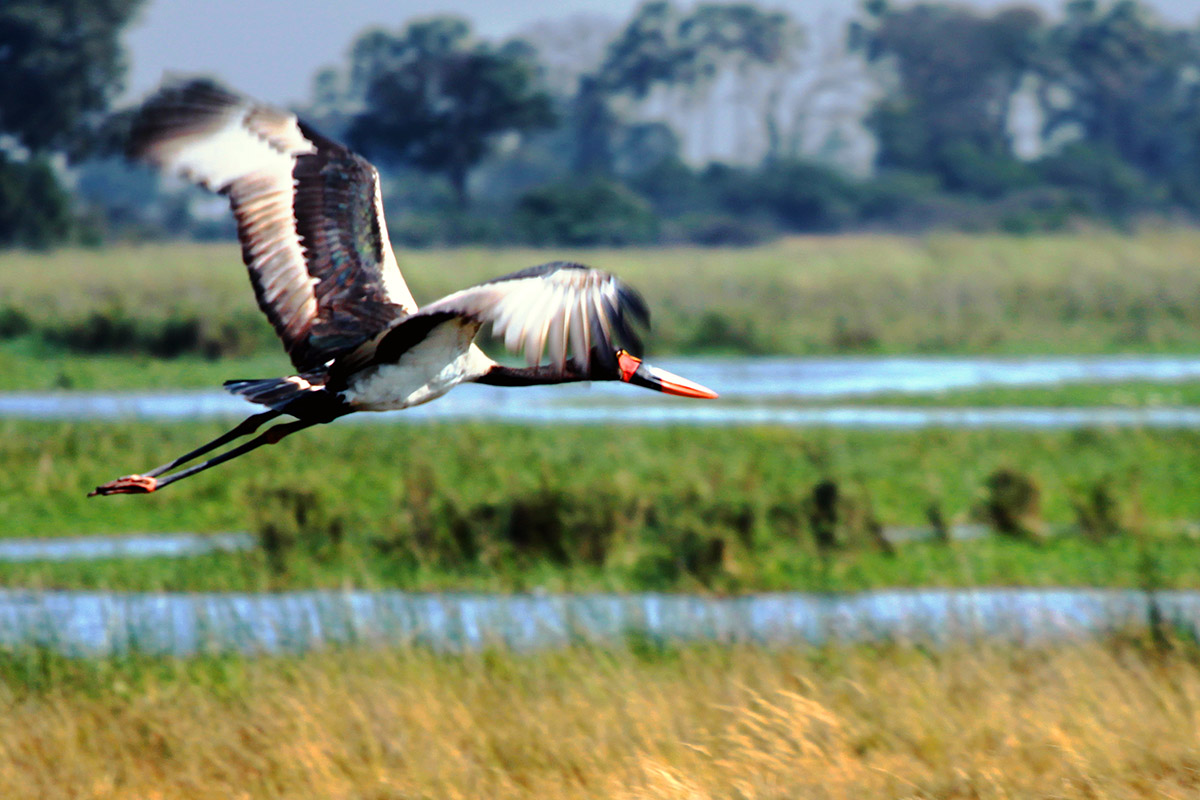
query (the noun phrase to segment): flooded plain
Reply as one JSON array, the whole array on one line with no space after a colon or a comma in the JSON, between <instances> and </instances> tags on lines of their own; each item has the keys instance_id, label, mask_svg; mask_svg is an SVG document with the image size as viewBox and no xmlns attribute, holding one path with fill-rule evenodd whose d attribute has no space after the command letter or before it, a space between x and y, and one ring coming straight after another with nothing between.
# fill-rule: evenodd
<instances>
[{"instance_id":1,"label":"flooded plain","mask_svg":"<svg viewBox=\"0 0 1200 800\"><path fill-rule=\"evenodd\" d=\"M1093 635L1162 620L1200 635L1200 592L1067 589L928 589L841 595L773 594L727 597L668 595L494 595L348 591L265 594L159 594L0 590L0 645L37 644L70 654L108 654L134 649L175 654L220 651L263 652L298 651L340 643L414 644L447 651L498 645L520 649L635 637L664 642L696 640L790 644L869 638L946 639L979 636L1026 640ZM981 428L1148 427L1200 428L1200 407L920 407L837 405L838 398L900 393L917 394L990 387L1032 387L1129 381L1172 382L1200 379L1200 358L1139 357L712 359L664 360L660 365L713 388L734 403L687 401L609 384L509 389L468 385L429 405L390 414L354 416L351 421L427 422L441 420L475 420L526 423L834 426L852 428L907 429L923 427ZM161 421L240 417L251 409L244 401L217 391L180 392L0 394L0 416L44 420L144 419ZM248 534L182 535L0 541L0 560L184 556L254 547Z\"/></svg>"}]
</instances>

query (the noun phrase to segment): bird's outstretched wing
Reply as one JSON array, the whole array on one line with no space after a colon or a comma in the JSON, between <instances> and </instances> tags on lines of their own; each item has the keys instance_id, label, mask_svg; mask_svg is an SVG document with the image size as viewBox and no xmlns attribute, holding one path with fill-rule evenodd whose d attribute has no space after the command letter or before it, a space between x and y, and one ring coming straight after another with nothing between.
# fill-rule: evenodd
<instances>
[{"instance_id":1,"label":"bird's outstretched wing","mask_svg":"<svg viewBox=\"0 0 1200 800\"><path fill-rule=\"evenodd\" d=\"M472 321L479 329L490 322L494 334L502 339L508 351L523 353L528 365L540 364L545 353L550 364L562 371L569 355L573 356L576 368L588 372L592 358L612 360L618 344L635 353L641 353L641 341L630 320L648 325L649 313L638 293L610 274L575 263L554 262L520 271L456 292L430 304L400 322L363 350L370 349L373 360L392 360L412 342L421 338L421 329L456 317Z\"/></svg>"},{"instance_id":2,"label":"bird's outstretched wing","mask_svg":"<svg viewBox=\"0 0 1200 800\"><path fill-rule=\"evenodd\" d=\"M377 171L369 162L337 143L316 134L290 112L257 103L205 79L168 85L148 100L134 118L129 144L130 157L148 162L229 197L243 253L260 308L266 313L298 370L310 370L350 350L417 309L399 270L386 231Z\"/></svg>"}]
</instances>

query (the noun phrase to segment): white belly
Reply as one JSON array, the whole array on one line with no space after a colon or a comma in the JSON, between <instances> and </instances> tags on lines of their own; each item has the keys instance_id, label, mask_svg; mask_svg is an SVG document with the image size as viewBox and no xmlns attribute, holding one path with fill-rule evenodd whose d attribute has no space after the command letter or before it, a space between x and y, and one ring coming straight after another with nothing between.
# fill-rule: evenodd
<instances>
[{"instance_id":1,"label":"white belly","mask_svg":"<svg viewBox=\"0 0 1200 800\"><path fill-rule=\"evenodd\" d=\"M425 340L404 353L397 363L380 365L364 370L353 377L341 397L357 410L381 411L401 409L421 404L440 397L456 385L479 376L490 366L490 361L472 342L478 328L452 321L435 328Z\"/></svg>"}]
</instances>

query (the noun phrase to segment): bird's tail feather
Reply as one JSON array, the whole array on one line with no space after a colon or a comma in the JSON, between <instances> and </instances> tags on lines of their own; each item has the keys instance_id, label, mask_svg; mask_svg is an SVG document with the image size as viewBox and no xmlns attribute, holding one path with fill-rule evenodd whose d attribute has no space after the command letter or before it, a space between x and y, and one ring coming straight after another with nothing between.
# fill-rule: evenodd
<instances>
[{"instance_id":1,"label":"bird's tail feather","mask_svg":"<svg viewBox=\"0 0 1200 800\"><path fill-rule=\"evenodd\" d=\"M233 394L245 397L248 401L303 418L319 413L327 413L340 403L336 396L326 390L323 375L303 374L277 378L225 381L224 389Z\"/></svg>"}]
</instances>

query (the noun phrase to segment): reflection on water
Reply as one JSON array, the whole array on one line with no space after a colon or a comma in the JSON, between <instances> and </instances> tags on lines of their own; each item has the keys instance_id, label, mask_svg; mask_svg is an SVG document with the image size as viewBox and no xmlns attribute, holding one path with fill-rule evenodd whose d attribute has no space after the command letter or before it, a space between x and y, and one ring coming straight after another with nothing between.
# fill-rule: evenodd
<instances>
[{"instance_id":1,"label":"reflection on water","mask_svg":"<svg viewBox=\"0 0 1200 800\"><path fill-rule=\"evenodd\" d=\"M492 646L525 649L589 642L618 642L631 636L658 642L713 641L729 643L798 644L885 638L937 642L981 636L1024 642L1085 636L1145 626L1151 614L1191 632L1200 632L1200 593L1123 590L1063 590L988 589L887 591L848 595L769 594L727 598L674 595L551 595L410 594L399 592L305 592L274 594L139 594L0 590L0 645L37 644L75 655L141 651L182 655L199 652L297 652L339 643L414 645L452 651Z\"/></svg>"},{"instance_id":2,"label":"reflection on water","mask_svg":"<svg viewBox=\"0 0 1200 800\"><path fill-rule=\"evenodd\" d=\"M530 423L589 423L822 426L878 428L958 427L1049 428L1098 426L1200 428L1200 408L963 408L830 407L786 406L779 398L807 399L894 392L919 393L987 386L1041 386L1073 382L1151 381L1168 382L1200 378L1200 358L1131 357L1056 357L1019 359L967 358L684 359L662 363L664 367L709 386L728 397L773 399L769 407L673 398L617 384L600 384L512 389L474 385L460 387L434 403L391 414L354 416L353 420L419 421L469 419ZM0 416L42 419L190 419L243 416L252 408L239 398L216 392L0 394Z\"/></svg>"}]
</instances>

